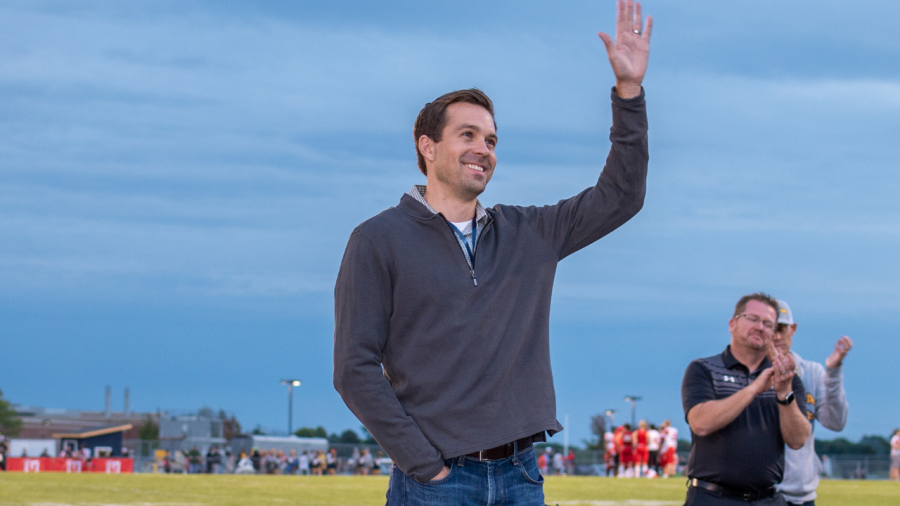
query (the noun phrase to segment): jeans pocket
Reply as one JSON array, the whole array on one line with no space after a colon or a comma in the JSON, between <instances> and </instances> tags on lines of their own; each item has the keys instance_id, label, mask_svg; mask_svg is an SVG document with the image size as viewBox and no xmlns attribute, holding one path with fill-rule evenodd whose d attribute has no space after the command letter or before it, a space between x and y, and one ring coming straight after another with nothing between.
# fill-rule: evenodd
<instances>
[{"instance_id":1,"label":"jeans pocket","mask_svg":"<svg viewBox=\"0 0 900 506\"><path fill-rule=\"evenodd\" d=\"M449 470L447 476L438 480L432 480L423 484L423 485L431 487L438 486L447 483L451 478L454 474L456 467L457 463L454 461L450 461L449 463L445 463Z\"/></svg>"},{"instance_id":2,"label":"jeans pocket","mask_svg":"<svg viewBox=\"0 0 900 506\"><path fill-rule=\"evenodd\" d=\"M522 475L526 482L536 485L543 485L544 479L538 468L536 461L532 455L531 459L526 458L518 461L515 465L519 468Z\"/></svg>"}]
</instances>

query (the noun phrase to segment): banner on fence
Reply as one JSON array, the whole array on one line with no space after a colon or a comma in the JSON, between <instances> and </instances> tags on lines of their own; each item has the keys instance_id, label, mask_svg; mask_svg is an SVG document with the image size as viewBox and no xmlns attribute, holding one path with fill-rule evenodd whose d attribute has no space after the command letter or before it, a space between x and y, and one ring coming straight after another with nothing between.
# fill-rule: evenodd
<instances>
[{"instance_id":1,"label":"banner on fence","mask_svg":"<svg viewBox=\"0 0 900 506\"><path fill-rule=\"evenodd\" d=\"M80 473L105 473L110 474L133 473L133 458L96 458L86 461L79 459L41 457L43 458L9 457L6 470L30 473L49 472Z\"/></svg>"}]
</instances>

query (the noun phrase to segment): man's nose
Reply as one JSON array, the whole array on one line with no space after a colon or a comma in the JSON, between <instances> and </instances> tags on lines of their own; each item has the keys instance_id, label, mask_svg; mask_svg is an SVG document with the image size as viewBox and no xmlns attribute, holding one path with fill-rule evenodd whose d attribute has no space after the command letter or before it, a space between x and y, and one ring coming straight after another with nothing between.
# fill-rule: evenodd
<instances>
[{"instance_id":1,"label":"man's nose","mask_svg":"<svg viewBox=\"0 0 900 506\"><path fill-rule=\"evenodd\" d=\"M490 152L486 139L481 139L480 141L475 143L473 148L473 152L481 156L487 156Z\"/></svg>"}]
</instances>

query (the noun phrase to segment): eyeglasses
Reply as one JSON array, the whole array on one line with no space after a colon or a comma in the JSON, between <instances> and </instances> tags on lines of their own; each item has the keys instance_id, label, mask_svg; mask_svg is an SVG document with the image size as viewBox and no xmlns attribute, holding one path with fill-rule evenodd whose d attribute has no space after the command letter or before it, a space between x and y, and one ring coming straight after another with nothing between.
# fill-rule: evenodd
<instances>
[{"instance_id":1,"label":"eyeglasses","mask_svg":"<svg viewBox=\"0 0 900 506\"><path fill-rule=\"evenodd\" d=\"M756 325L761 323L764 328L769 331L773 331L775 329L776 323L772 321L768 320L764 320L756 315L750 315L743 313L736 316L735 318L739 318L742 317L748 321L752 325Z\"/></svg>"}]
</instances>

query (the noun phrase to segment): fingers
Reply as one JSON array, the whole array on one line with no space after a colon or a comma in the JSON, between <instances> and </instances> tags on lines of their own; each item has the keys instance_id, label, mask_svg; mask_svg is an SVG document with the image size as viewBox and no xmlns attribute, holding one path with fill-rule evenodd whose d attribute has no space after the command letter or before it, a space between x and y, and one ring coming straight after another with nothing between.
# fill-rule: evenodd
<instances>
[{"instance_id":1,"label":"fingers","mask_svg":"<svg viewBox=\"0 0 900 506\"><path fill-rule=\"evenodd\" d=\"M630 30L631 20L631 0L617 0L617 18L616 22L617 32L617 39L622 34Z\"/></svg>"},{"instance_id":2,"label":"fingers","mask_svg":"<svg viewBox=\"0 0 900 506\"><path fill-rule=\"evenodd\" d=\"M766 345L766 353L769 359L774 363L777 357L782 356L781 352L778 347L776 347L774 343L774 339L768 341Z\"/></svg>"},{"instance_id":3,"label":"fingers","mask_svg":"<svg viewBox=\"0 0 900 506\"><path fill-rule=\"evenodd\" d=\"M652 16L648 16L645 23L645 27L642 34L642 39L649 43L653 24L653 20Z\"/></svg>"},{"instance_id":4,"label":"fingers","mask_svg":"<svg viewBox=\"0 0 900 506\"><path fill-rule=\"evenodd\" d=\"M850 350L853 346L853 341L847 336L842 336L838 341L836 348L837 349L842 352L845 353Z\"/></svg>"},{"instance_id":5,"label":"fingers","mask_svg":"<svg viewBox=\"0 0 900 506\"><path fill-rule=\"evenodd\" d=\"M632 31L640 32L642 28L641 5L640 2L635 2L634 6L632 10Z\"/></svg>"},{"instance_id":6,"label":"fingers","mask_svg":"<svg viewBox=\"0 0 900 506\"><path fill-rule=\"evenodd\" d=\"M604 44L609 55L612 56L615 46L611 36L603 32L599 32L598 35L602 40Z\"/></svg>"},{"instance_id":7,"label":"fingers","mask_svg":"<svg viewBox=\"0 0 900 506\"><path fill-rule=\"evenodd\" d=\"M753 385L756 385L756 394L758 395L764 392L773 386L772 381L774 372L774 368L767 368L761 372L757 378L753 383Z\"/></svg>"}]
</instances>

